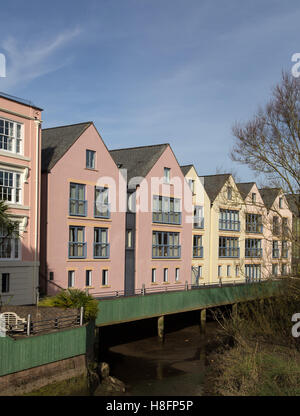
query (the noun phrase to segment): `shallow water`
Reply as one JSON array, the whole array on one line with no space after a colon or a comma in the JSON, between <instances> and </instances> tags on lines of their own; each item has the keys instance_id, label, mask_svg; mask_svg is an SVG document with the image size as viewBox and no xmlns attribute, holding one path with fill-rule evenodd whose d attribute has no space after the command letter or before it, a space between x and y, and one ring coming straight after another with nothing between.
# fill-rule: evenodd
<instances>
[{"instance_id":1,"label":"shallow water","mask_svg":"<svg viewBox=\"0 0 300 416\"><path fill-rule=\"evenodd\" d=\"M146 338L134 340L117 345L108 348L105 360L110 364L111 374L121 380L126 384L126 393L116 393L116 395L134 396L145 395L160 395L183 396L187 395L200 396L203 394L203 389L205 378L206 348L209 341L214 340L217 326L216 322L210 322L206 324L206 330L205 334L201 333L198 325L189 326L166 334L164 343L160 342L157 336L151 336Z\"/></svg>"}]
</instances>

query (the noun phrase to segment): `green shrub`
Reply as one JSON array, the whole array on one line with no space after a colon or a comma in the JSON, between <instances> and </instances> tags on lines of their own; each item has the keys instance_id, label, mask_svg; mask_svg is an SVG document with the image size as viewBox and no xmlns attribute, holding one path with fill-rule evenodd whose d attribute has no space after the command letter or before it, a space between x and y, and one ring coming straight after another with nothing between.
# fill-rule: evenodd
<instances>
[{"instance_id":1,"label":"green shrub","mask_svg":"<svg viewBox=\"0 0 300 416\"><path fill-rule=\"evenodd\" d=\"M96 319L97 314L98 310L98 301L94 299L91 295L85 293L85 292L78 289L66 289L68 290L63 290L56 295L51 297L47 297L43 299L39 302L39 306L57 307L64 308L77 308L84 307L84 316L85 320L89 320Z\"/></svg>"}]
</instances>

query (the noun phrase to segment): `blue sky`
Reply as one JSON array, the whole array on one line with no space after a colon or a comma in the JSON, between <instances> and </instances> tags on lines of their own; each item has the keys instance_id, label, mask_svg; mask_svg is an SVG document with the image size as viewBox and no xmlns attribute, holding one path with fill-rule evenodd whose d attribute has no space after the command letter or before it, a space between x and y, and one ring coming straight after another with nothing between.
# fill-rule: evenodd
<instances>
[{"instance_id":1,"label":"blue sky","mask_svg":"<svg viewBox=\"0 0 300 416\"><path fill-rule=\"evenodd\" d=\"M43 108L43 127L49 127L92 120L109 148L115 148L169 142L181 164L194 164L200 175L235 170L242 181L256 180L253 173L246 168L232 163L228 155L233 143L231 127L235 121L245 121L270 97L270 89L280 78L282 69L291 70L291 55L300 51L300 1L254 0L248 1L224 0L138 0L32 1L14 0L1 9L1 27L0 52L5 54L7 61L7 78L0 78L0 90L32 101Z\"/></svg>"}]
</instances>

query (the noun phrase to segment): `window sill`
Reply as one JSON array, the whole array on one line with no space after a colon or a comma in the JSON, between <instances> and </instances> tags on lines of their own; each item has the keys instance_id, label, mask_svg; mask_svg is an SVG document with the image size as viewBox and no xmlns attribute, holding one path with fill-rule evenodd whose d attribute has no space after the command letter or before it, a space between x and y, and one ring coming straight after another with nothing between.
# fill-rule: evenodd
<instances>
[{"instance_id":1,"label":"window sill","mask_svg":"<svg viewBox=\"0 0 300 416\"><path fill-rule=\"evenodd\" d=\"M99 170L94 168L89 168L85 167L84 170L92 171L95 172L99 172Z\"/></svg>"},{"instance_id":2,"label":"window sill","mask_svg":"<svg viewBox=\"0 0 300 416\"><path fill-rule=\"evenodd\" d=\"M109 285L101 285L101 288L111 288L111 286Z\"/></svg>"},{"instance_id":3,"label":"window sill","mask_svg":"<svg viewBox=\"0 0 300 416\"><path fill-rule=\"evenodd\" d=\"M84 289L93 289L96 287L92 286L85 286Z\"/></svg>"},{"instance_id":4,"label":"window sill","mask_svg":"<svg viewBox=\"0 0 300 416\"><path fill-rule=\"evenodd\" d=\"M25 161L31 161L31 159L20 154L11 152L10 151L6 151L1 149L0 151L0 155L8 157Z\"/></svg>"}]
</instances>

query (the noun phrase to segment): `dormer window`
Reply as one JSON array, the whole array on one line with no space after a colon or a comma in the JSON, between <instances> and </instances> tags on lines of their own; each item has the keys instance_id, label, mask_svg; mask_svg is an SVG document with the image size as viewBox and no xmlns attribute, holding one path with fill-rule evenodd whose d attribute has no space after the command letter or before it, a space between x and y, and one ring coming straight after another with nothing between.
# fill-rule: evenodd
<instances>
[{"instance_id":1,"label":"dormer window","mask_svg":"<svg viewBox=\"0 0 300 416\"><path fill-rule=\"evenodd\" d=\"M170 182L170 168L165 167L164 170L164 183L169 184Z\"/></svg>"},{"instance_id":2,"label":"dormer window","mask_svg":"<svg viewBox=\"0 0 300 416\"><path fill-rule=\"evenodd\" d=\"M86 168L89 169L95 169L95 153L97 152L90 150L86 150Z\"/></svg>"},{"instance_id":3,"label":"dormer window","mask_svg":"<svg viewBox=\"0 0 300 416\"><path fill-rule=\"evenodd\" d=\"M227 199L230 200L232 199L232 188L233 187L229 186L227 188Z\"/></svg>"},{"instance_id":4,"label":"dormer window","mask_svg":"<svg viewBox=\"0 0 300 416\"><path fill-rule=\"evenodd\" d=\"M256 203L256 193L252 193L252 203Z\"/></svg>"},{"instance_id":5,"label":"dormer window","mask_svg":"<svg viewBox=\"0 0 300 416\"><path fill-rule=\"evenodd\" d=\"M190 188L193 194L194 194L194 189L195 191L194 187L195 189L195 181L191 179L189 179L188 182Z\"/></svg>"}]
</instances>

